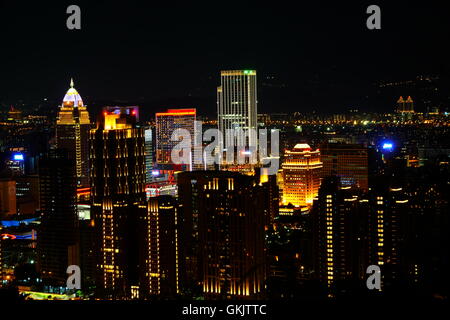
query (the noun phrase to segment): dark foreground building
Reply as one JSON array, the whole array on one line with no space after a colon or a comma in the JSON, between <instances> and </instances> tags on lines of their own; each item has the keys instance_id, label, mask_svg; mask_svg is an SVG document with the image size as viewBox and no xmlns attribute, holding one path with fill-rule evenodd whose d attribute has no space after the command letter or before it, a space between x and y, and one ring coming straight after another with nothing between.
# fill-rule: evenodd
<instances>
[{"instance_id":1,"label":"dark foreground building","mask_svg":"<svg viewBox=\"0 0 450 320\"><path fill-rule=\"evenodd\" d=\"M73 160L69 158L66 151L57 149L52 151L39 161L39 167L40 199L41 211L41 224L38 236L38 261L42 279L44 286L51 287L65 287L67 278L66 270L69 265L79 265L78 222L76 202L76 179L75 168Z\"/></svg>"},{"instance_id":2,"label":"dark foreground building","mask_svg":"<svg viewBox=\"0 0 450 320\"><path fill-rule=\"evenodd\" d=\"M182 214L181 228L182 232L181 239L182 247L180 251L180 279L183 293L187 295L202 295L209 299L251 299L260 298L264 295L266 272L264 229L268 207L260 205L269 199L268 188L261 187L255 178L237 173L221 171L199 171L195 172L183 172L178 175L179 198Z\"/></svg>"}]
</instances>

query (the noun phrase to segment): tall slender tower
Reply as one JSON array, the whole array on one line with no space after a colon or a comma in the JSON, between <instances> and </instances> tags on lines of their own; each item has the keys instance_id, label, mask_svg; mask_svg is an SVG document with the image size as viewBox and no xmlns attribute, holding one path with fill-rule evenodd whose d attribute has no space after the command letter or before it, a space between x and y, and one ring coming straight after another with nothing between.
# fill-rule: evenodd
<instances>
[{"instance_id":1,"label":"tall slender tower","mask_svg":"<svg viewBox=\"0 0 450 320\"><path fill-rule=\"evenodd\" d=\"M149 127L145 129L145 151L146 173L146 183L150 183L152 180L153 158L154 150L153 144L154 140L154 129L153 127Z\"/></svg>"},{"instance_id":2,"label":"tall slender tower","mask_svg":"<svg viewBox=\"0 0 450 320\"><path fill-rule=\"evenodd\" d=\"M175 296L179 291L179 263L178 259L179 243L179 214L178 205L174 197L165 195L151 198L148 202L148 208L146 220L141 223L148 227L144 235L147 249L144 255L144 265L140 268L146 281L142 285L143 297L156 296L167 298Z\"/></svg>"},{"instance_id":3,"label":"tall slender tower","mask_svg":"<svg viewBox=\"0 0 450 320\"><path fill-rule=\"evenodd\" d=\"M144 129L136 126L137 109L130 107L117 107L115 108L105 108L98 123L97 128L90 131L91 183L91 193L92 213L98 236L96 240L97 272L96 285L99 296L113 298L139 298L139 286L141 282L139 268L140 260L142 250L146 250L142 238L146 229L140 222L146 214L145 173L145 152Z\"/></svg>"},{"instance_id":4,"label":"tall slender tower","mask_svg":"<svg viewBox=\"0 0 450 320\"><path fill-rule=\"evenodd\" d=\"M58 148L67 150L69 158L74 160L76 169L77 185L80 187L89 187L89 131L91 127L88 112L80 95L74 87L73 78L70 84L70 88L64 97L63 102L58 113L56 129L56 142Z\"/></svg>"},{"instance_id":5,"label":"tall slender tower","mask_svg":"<svg viewBox=\"0 0 450 320\"><path fill-rule=\"evenodd\" d=\"M341 187L338 176L332 176L325 178L320 187L318 197L315 201L312 213L313 227L313 240L315 256L315 266L316 274L323 285L327 287L329 295L334 295L340 284L345 283L352 283L352 281L360 279L362 274L360 267L361 265L360 260L363 255L361 242L364 237L359 227L361 219L358 209L359 198L357 190L353 190L349 187ZM361 214L365 218L366 214Z\"/></svg>"},{"instance_id":6,"label":"tall slender tower","mask_svg":"<svg viewBox=\"0 0 450 320\"><path fill-rule=\"evenodd\" d=\"M218 119L218 129L223 135L223 139L219 143L221 146L222 150L232 143L236 146L238 142L235 137L226 134L226 130L235 129L239 128L245 131L251 129L255 132L249 131L245 144L246 148L257 147L257 136L255 133L257 128L257 85L256 70L229 70L227 71L221 71L221 85L217 89ZM250 150L250 152L256 152L256 150Z\"/></svg>"}]
</instances>

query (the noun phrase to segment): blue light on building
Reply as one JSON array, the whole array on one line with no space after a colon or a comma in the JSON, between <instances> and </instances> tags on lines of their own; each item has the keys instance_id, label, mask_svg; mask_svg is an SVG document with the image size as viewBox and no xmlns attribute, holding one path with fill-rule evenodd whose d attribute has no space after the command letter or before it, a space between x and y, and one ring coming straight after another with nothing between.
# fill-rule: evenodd
<instances>
[{"instance_id":1,"label":"blue light on building","mask_svg":"<svg viewBox=\"0 0 450 320\"><path fill-rule=\"evenodd\" d=\"M24 155L21 153L15 153L13 156L13 160L16 161L23 161L24 159Z\"/></svg>"},{"instance_id":2,"label":"blue light on building","mask_svg":"<svg viewBox=\"0 0 450 320\"><path fill-rule=\"evenodd\" d=\"M382 147L383 151L389 152L393 151L394 147L394 144L393 143L389 141L386 141L382 143Z\"/></svg>"}]
</instances>

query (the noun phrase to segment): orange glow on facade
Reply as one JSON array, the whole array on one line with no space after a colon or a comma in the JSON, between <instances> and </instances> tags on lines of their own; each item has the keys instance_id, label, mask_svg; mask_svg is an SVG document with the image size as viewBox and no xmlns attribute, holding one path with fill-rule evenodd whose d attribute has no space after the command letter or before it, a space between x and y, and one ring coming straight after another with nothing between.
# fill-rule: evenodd
<instances>
[{"instance_id":1,"label":"orange glow on facade","mask_svg":"<svg viewBox=\"0 0 450 320\"><path fill-rule=\"evenodd\" d=\"M192 115L196 115L196 109L168 109L167 112L164 112L156 113L156 116L173 116Z\"/></svg>"},{"instance_id":2,"label":"orange glow on facade","mask_svg":"<svg viewBox=\"0 0 450 320\"><path fill-rule=\"evenodd\" d=\"M285 153L285 159L283 165L282 163L284 184L283 193L283 204L286 205L290 203L295 206L311 206L315 197L317 196L320 185L320 176L322 168L322 163L320 159L320 151L316 150L312 151L310 146L306 144L298 144L291 150L287 150Z\"/></svg>"}]
</instances>

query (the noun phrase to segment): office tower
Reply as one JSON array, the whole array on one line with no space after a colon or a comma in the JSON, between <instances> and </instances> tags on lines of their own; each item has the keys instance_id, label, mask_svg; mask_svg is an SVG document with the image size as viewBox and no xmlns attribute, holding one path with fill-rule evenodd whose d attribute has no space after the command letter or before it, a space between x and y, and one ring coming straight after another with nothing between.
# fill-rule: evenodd
<instances>
[{"instance_id":1,"label":"office tower","mask_svg":"<svg viewBox=\"0 0 450 320\"><path fill-rule=\"evenodd\" d=\"M137 113L133 107L111 107L105 108L97 124L97 128L90 131L91 186L91 212L97 231L98 239L96 239L97 269L98 273L96 283L99 295L105 297L114 297L137 298L139 294L139 259L142 248L142 234L140 220L145 211L145 152L144 129L136 127L136 119Z\"/></svg>"},{"instance_id":2,"label":"office tower","mask_svg":"<svg viewBox=\"0 0 450 320\"><path fill-rule=\"evenodd\" d=\"M76 169L77 185L81 187L89 187L89 131L91 127L88 112L80 95L74 87L73 79L71 80L70 87L65 96L59 110L56 127L56 143L58 148L67 150L70 159L74 159Z\"/></svg>"},{"instance_id":3,"label":"office tower","mask_svg":"<svg viewBox=\"0 0 450 320\"><path fill-rule=\"evenodd\" d=\"M16 201L16 182L9 178L2 178L0 181L0 217L5 216L9 216L17 214Z\"/></svg>"},{"instance_id":4,"label":"office tower","mask_svg":"<svg viewBox=\"0 0 450 320\"><path fill-rule=\"evenodd\" d=\"M264 228L266 217L269 213L267 208L263 208L260 204L269 197L267 189L261 187L254 177L243 175L235 172L219 171L185 172L178 174L179 202L182 210L181 241L182 247L180 251L180 273L181 291L195 295L202 295L209 299L221 298L226 299L253 299L262 297L264 293L264 285L266 276L265 237Z\"/></svg>"},{"instance_id":5,"label":"office tower","mask_svg":"<svg viewBox=\"0 0 450 320\"><path fill-rule=\"evenodd\" d=\"M180 220L177 202L174 197L168 196L159 196L150 199L148 203L146 221L142 222L148 227L145 233L148 246L145 258L145 267L141 271L148 280L144 289L148 296L173 297L179 292L179 263L178 259L179 243L179 224Z\"/></svg>"},{"instance_id":6,"label":"office tower","mask_svg":"<svg viewBox=\"0 0 450 320\"><path fill-rule=\"evenodd\" d=\"M283 204L286 205L290 203L295 206L311 206L315 197L317 196L320 185L320 180L322 169L321 155L319 150L313 151L308 144L297 144L293 149L285 151L284 160L282 164L283 176Z\"/></svg>"},{"instance_id":7,"label":"office tower","mask_svg":"<svg viewBox=\"0 0 450 320\"><path fill-rule=\"evenodd\" d=\"M366 191L368 190L368 151L366 147L356 144L334 143L326 143L320 146L321 160L323 164L322 178L333 175L340 177L340 183L344 186L358 187Z\"/></svg>"},{"instance_id":8,"label":"office tower","mask_svg":"<svg viewBox=\"0 0 450 320\"><path fill-rule=\"evenodd\" d=\"M218 119L218 128L224 138L219 142L222 150L228 146L242 144L245 146L247 152L256 152L257 142L257 79L255 70L229 70L225 71L221 71L221 84L217 89ZM240 142L231 134L227 134L227 130L238 129L238 128L243 130L249 134L244 141ZM237 164L236 155L233 161L227 161L224 156L221 164ZM236 150L226 150L229 152Z\"/></svg>"},{"instance_id":9,"label":"office tower","mask_svg":"<svg viewBox=\"0 0 450 320\"><path fill-rule=\"evenodd\" d=\"M145 140L145 156L146 184L150 183L153 179L152 180L153 159L153 141L154 143L153 135L154 137L153 129L154 128L150 127L146 129L145 130L144 136Z\"/></svg>"},{"instance_id":10,"label":"office tower","mask_svg":"<svg viewBox=\"0 0 450 320\"><path fill-rule=\"evenodd\" d=\"M414 113L414 102L410 96L409 95L405 101L401 95L397 102L397 108L396 112L399 113Z\"/></svg>"},{"instance_id":11,"label":"office tower","mask_svg":"<svg viewBox=\"0 0 450 320\"><path fill-rule=\"evenodd\" d=\"M74 159L69 158L65 150L56 149L51 151L48 155L40 159L39 164L39 173L41 216L41 222L38 239L38 262L43 284L49 287L66 287L67 276L66 272L68 265L79 265L78 240L78 223L76 203L76 177L75 172Z\"/></svg>"},{"instance_id":12,"label":"office tower","mask_svg":"<svg viewBox=\"0 0 450 320\"><path fill-rule=\"evenodd\" d=\"M195 133L196 109L169 109L165 112L156 113L156 161L159 169L174 170L174 168L185 170L192 170L193 150ZM175 146L181 142L179 141L171 141L172 134L178 129L186 129L191 135L191 153L189 156L189 163L185 164L173 164L171 153Z\"/></svg>"},{"instance_id":13,"label":"office tower","mask_svg":"<svg viewBox=\"0 0 450 320\"><path fill-rule=\"evenodd\" d=\"M360 227L360 217L358 207L359 199L358 195L348 187L342 187L337 176L332 176L324 179L320 188L318 198L314 203L312 214L313 222L313 239L315 260L315 267L316 273L321 283L327 287L329 294L333 295L341 284L348 285L354 281L360 279L363 274L360 261L362 254L360 241L363 239Z\"/></svg>"}]
</instances>

